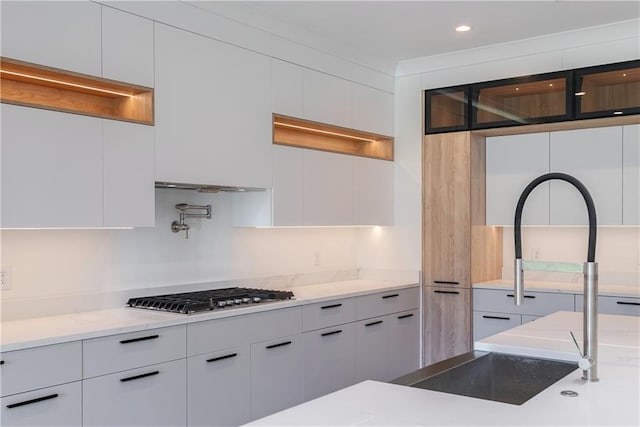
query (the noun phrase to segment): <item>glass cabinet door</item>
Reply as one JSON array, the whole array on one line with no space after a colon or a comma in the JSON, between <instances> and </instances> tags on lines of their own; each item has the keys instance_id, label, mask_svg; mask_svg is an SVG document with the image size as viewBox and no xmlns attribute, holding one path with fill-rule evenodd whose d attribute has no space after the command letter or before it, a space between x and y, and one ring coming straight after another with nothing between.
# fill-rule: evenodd
<instances>
[{"instance_id":1,"label":"glass cabinet door","mask_svg":"<svg viewBox=\"0 0 640 427\"><path fill-rule=\"evenodd\" d=\"M472 129L478 129L570 120L572 111L572 106L570 93L567 89L571 88L571 74L567 72L560 72L532 76L507 79L477 84L472 86Z\"/></svg>"},{"instance_id":2,"label":"glass cabinet door","mask_svg":"<svg viewBox=\"0 0 640 427\"><path fill-rule=\"evenodd\" d=\"M576 118L589 118L606 117L620 115L636 114L640 113L640 60L579 69L575 73L575 86Z\"/></svg>"},{"instance_id":3,"label":"glass cabinet door","mask_svg":"<svg viewBox=\"0 0 640 427\"><path fill-rule=\"evenodd\" d=\"M438 133L465 130L469 129L468 116L468 86L455 87L431 90L425 91L425 134Z\"/></svg>"}]
</instances>

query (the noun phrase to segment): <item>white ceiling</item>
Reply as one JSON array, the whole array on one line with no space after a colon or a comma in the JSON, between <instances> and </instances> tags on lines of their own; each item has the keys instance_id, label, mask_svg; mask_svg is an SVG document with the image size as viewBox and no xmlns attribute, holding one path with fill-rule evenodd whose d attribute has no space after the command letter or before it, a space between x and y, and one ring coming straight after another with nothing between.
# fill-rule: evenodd
<instances>
[{"instance_id":1,"label":"white ceiling","mask_svg":"<svg viewBox=\"0 0 640 427\"><path fill-rule=\"evenodd\" d=\"M388 65L396 65L399 61L572 30L640 18L640 1L552 1L226 1L188 1L192 5L314 48L342 56L349 54L356 60L366 57ZM461 24L471 25L472 31L465 33L455 33L454 28Z\"/></svg>"}]
</instances>

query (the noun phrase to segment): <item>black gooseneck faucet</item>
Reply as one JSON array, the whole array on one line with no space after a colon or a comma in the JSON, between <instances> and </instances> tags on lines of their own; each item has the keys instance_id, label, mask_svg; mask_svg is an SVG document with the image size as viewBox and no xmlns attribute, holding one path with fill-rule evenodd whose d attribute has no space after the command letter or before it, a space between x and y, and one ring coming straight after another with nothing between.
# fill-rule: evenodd
<instances>
[{"instance_id":1,"label":"black gooseneck faucet","mask_svg":"<svg viewBox=\"0 0 640 427\"><path fill-rule=\"evenodd\" d=\"M521 241L521 225L522 213L526 199L535 188L541 183L552 180L560 180L570 183L580 192L584 199L588 210L589 230L587 261L583 266L584 282L584 295L583 316L584 348L579 365L583 372L582 379L593 382L598 381L597 372L597 297L598 281L597 264L595 260L597 225L596 212L592 197L584 185L573 176L562 173L547 173L535 179L525 188L518 201L515 214L514 228L515 250L515 262L514 301L516 305L521 305L523 301L524 281Z\"/></svg>"}]
</instances>

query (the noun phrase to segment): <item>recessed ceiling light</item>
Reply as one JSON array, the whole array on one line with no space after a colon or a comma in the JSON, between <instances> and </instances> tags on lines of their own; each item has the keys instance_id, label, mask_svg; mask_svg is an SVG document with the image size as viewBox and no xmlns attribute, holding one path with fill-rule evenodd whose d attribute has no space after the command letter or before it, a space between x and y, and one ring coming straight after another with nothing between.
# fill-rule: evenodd
<instances>
[{"instance_id":1,"label":"recessed ceiling light","mask_svg":"<svg viewBox=\"0 0 640 427\"><path fill-rule=\"evenodd\" d=\"M586 92L584 91L580 91L582 92L576 92L575 95L578 96L582 96L586 95Z\"/></svg>"},{"instance_id":2,"label":"recessed ceiling light","mask_svg":"<svg viewBox=\"0 0 640 427\"><path fill-rule=\"evenodd\" d=\"M616 111L612 113L615 115L621 115L624 113L621 111Z\"/></svg>"},{"instance_id":3,"label":"recessed ceiling light","mask_svg":"<svg viewBox=\"0 0 640 427\"><path fill-rule=\"evenodd\" d=\"M455 28L457 29L454 29L458 32L466 32L470 30L471 28L470 26L466 25L461 25Z\"/></svg>"}]
</instances>

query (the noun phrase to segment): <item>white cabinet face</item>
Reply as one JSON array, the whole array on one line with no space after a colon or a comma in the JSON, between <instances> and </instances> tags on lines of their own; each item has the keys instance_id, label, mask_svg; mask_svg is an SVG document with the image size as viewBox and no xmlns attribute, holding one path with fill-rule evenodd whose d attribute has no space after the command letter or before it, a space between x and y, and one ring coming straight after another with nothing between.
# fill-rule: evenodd
<instances>
[{"instance_id":1,"label":"white cabinet face","mask_svg":"<svg viewBox=\"0 0 640 427\"><path fill-rule=\"evenodd\" d=\"M103 225L102 120L91 117L2 104L2 143L1 168L2 180L2 227L94 227Z\"/></svg>"},{"instance_id":2,"label":"white cabinet face","mask_svg":"<svg viewBox=\"0 0 640 427\"><path fill-rule=\"evenodd\" d=\"M272 184L272 128L270 75L270 63L267 57L204 37L155 23L156 180L176 182L269 188Z\"/></svg>"},{"instance_id":3,"label":"white cabinet face","mask_svg":"<svg viewBox=\"0 0 640 427\"><path fill-rule=\"evenodd\" d=\"M293 64L275 59L271 59L272 97L272 109L273 113L302 118L304 117L304 108L303 93L304 89L303 76L304 75L303 68Z\"/></svg>"},{"instance_id":4,"label":"white cabinet face","mask_svg":"<svg viewBox=\"0 0 640 427\"><path fill-rule=\"evenodd\" d=\"M100 22L101 6L91 2L59 1L40 1L34 2L8 1L2 3L1 31L2 56L56 68L97 76L101 76L101 41Z\"/></svg>"},{"instance_id":5,"label":"white cabinet face","mask_svg":"<svg viewBox=\"0 0 640 427\"><path fill-rule=\"evenodd\" d=\"M154 69L153 22L149 20L104 6L102 6L102 75L106 78L149 87L153 87L154 79Z\"/></svg>"},{"instance_id":6,"label":"white cabinet face","mask_svg":"<svg viewBox=\"0 0 640 427\"><path fill-rule=\"evenodd\" d=\"M515 210L519 198L523 190L531 181L539 176L549 172L549 133L528 134L492 137L486 138L486 224L491 225L514 225ZM545 182L534 189L527 199L523 213L522 224L549 225L549 183Z\"/></svg>"},{"instance_id":7,"label":"white cabinet face","mask_svg":"<svg viewBox=\"0 0 640 427\"><path fill-rule=\"evenodd\" d=\"M389 381L389 369L388 371L390 347L389 346L389 316L356 322L356 382L368 380Z\"/></svg>"},{"instance_id":8,"label":"white cabinet face","mask_svg":"<svg viewBox=\"0 0 640 427\"><path fill-rule=\"evenodd\" d=\"M392 136L394 128L393 124L394 118L394 99L392 94L375 89L363 85L352 83L353 105L353 128L388 136Z\"/></svg>"},{"instance_id":9,"label":"white cabinet face","mask_svg":"<svg viewBox=\"0 0 640 427\"><path fill-rule=\"evenodd\" d=\"M522 316L518 314L511 314L488 312L483 312L473 311L473 339L476 341L520 325Z\"/></svg>"},{"instance_id":10,"label":"white cabinet face","mask_svg":"<svg viewBox=\"0 0 640 427\"><path fill-rule=\"evenodd\" d=\"M623 225L640 225L640 125L628 125L623 127Z\"/></svg>"},{"instance_id":11,"label":"white cabinet face","mask_svg":"<svg viewBox=\"0 0 640 427\"><path fill-rule=\"evenodd\" d=\"M305 68L304 73L304 115L306 119L329 124L346 127L353 127L352 110L352 87L350 82L325 74Z\"/></svg>"},{"instance_id":12,"label":"white cabinet face","mask_svg":"<svg viewBox=\"0 0 640 427\"><path fill-rule=\"evenodd\" d=\"M585 185L594 200L598 225L622 225L622 127L604 127L551 133L551 171L566 173L575 177ZM555 180L550 183L551 225L588 225L588 216L584 200L579 192L571 184Z\"/></svg>"},{"instance_id":13,"label":"white cabinet face","mask_svg":"<svg viewBox=\"0 0 640 427\"><path fill-rule=\"evenodd\" d=\"M305 150L304 155L304 225L353 225L353 157L349 156L326 152L310 150Z\"/></svg>"},{"instance_id":14,"label":"white cabinet face","mask_svg":"<svg viewBox=\"0 0 640 427\"><path fill-rule=\"evenodd\" d=\"M52 426L69 427L82 425L82 387L80 381L74 382L52 387L44 388L24 393L12 395L0 399L0 418L4 427L21 426Z\"/></svg>"},{"instance_id":15,"label":"white cabinet face","mask_svg":"<svg viewBox=\"0 0 640 427\"><path fill-rule=\"evenodd\" d=\"M353 224L358 225L393 225L393 206L394 162L361 157L353 157L353 164Z\"/></svg>"},{"instance_id":16,"label":"white cabinet face","mask_svg":"<svg viewBox=\"0 0 640 427\"><path fill-rule=\"evenodd\" d=\"M304 150L297 148L277 145L273 145L273 225L279 225L296 226L304 224L303 215L304 187Z\"/></svg>"},{"instance_id":17,"label":"white cabinet face","mask_svg":"<svg viewBox=\"0 0 640 427\"><path fill-rule=\"evenodd\" d=\"M104 226L153 226L155 222L154 156L154 127L110 120L104 120L103 125L104 194Z\"/></svg>"},{"instance_id":18,"label":"white cabinet face","mask_svg":"<svg viewBox=\"0 0 640 427\"><path fill-rule=\"evenodd\" d=\"M411 311L398 313L388 316L390 325L389 328L389 356L388 377L390 380L394 379L418 369L420 362L420 354L419 350L420 336L420 314L419 310L413 310Z\"/></svg>"}]
</instances>

